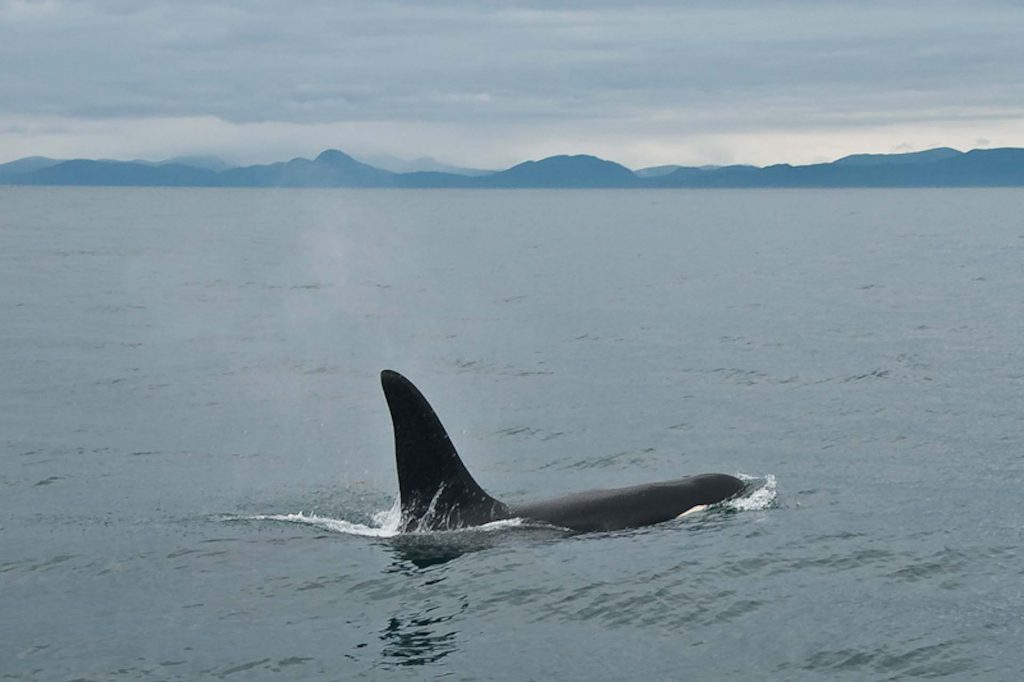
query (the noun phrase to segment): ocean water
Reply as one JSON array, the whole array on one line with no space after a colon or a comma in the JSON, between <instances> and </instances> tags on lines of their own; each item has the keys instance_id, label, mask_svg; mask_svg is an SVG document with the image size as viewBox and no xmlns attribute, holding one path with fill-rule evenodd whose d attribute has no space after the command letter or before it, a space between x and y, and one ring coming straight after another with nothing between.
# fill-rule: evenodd
<instances>
[{"instance_id":1,"label":"ocean water","mask_svg":"<svg viewBox=\"0 0 1024 682\"><path fill-rule=\"evenodd\" d=\"M401 191L0 188L0 680L371 679L535 680L656 679L1018 679L1024 670L1024 203L1021 190L661 191ZM750 476L760 482L756 496L657 526L615 533L577 535L510 522L455 533L394 534L395 479L390 421L377 376L383 367L402 371L430 398L474 476L492 495L513 501L713 471Z\"/></svg>"}]
</instances>

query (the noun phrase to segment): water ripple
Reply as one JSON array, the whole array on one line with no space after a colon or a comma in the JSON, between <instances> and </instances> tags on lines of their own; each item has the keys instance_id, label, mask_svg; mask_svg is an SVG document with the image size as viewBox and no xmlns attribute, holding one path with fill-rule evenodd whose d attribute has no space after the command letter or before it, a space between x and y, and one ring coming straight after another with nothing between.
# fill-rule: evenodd
<instances>
[{"instance_id":1,"label":"water ripple","mask_svg":"<svg viewBox=\"0 0 1024 682\"><path fill-rule=\"evenodd\" d=\"M875 675L917 677L939 677L965 673L974 667L974 660L959 653L960 648L970 643L969 639L957 638L935 643L913 647L904 651L896 650L894 644L870 649L847 648L820 651L808 657L802 666L805 670L819 672L836 672L859 671Z\"/></svg>"}]
</instances>

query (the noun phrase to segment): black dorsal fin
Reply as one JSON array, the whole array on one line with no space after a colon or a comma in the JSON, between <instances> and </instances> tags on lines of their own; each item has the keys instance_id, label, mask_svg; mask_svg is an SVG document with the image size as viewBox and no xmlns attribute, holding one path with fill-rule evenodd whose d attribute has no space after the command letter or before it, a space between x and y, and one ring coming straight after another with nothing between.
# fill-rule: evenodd
<instances>
[{"instance_id":1,"label":"black dorsal fin","mask_svg":"<svg viewBox=\"0 0 1024 682\"><path fill-rule=\"evenodd\" d=\"M467 471L446 431L430 405L417 388L401 374L385 369L381 374L382 385L393 421L397 469L399 481L403 530L432 529L448 529L480 524L509 516L507 508L484 491Z\"/></svg>"}]
</instances>

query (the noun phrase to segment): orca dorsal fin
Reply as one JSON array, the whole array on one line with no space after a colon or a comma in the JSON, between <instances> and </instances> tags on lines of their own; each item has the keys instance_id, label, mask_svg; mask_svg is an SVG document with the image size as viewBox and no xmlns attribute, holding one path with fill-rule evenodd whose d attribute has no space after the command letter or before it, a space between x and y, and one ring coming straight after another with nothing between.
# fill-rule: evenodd
<instances>
[{"instance_id":1,"label":"orca dorsal fin","mask_svg":"<svg viewBox=\"0 0 1024 682\"><path fill-rule=\"evenodd\" d=\"M463 464L449 436L430 405L418 389L404 376L391 370L382 370L381 381L393 422L403 530L432 529L449 529L485 523L509 516L507 507L489 495L476 483Z\"/></svg>"}]
</instances>

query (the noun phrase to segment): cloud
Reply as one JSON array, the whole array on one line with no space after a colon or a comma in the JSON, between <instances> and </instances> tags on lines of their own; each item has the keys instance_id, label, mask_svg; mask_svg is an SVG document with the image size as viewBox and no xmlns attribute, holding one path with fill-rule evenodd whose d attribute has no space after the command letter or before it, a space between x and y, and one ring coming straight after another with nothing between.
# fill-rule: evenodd
<instances>
[{"instance_id":1,"label":"cloud","mask_svg":"<svg viewBox=\"0 0 1024 682\"><path fill-rule=\"evenodd\" d=\"M249 140L248 156L266 156L277 143L260 145L247 134L262 128L295 133L294 153L303 153L308 136L330 132L316 147L364 145L407 156L427 153L480 166L521 159L531 149L556 151L557 140L585 138L582 148L650 149L654 140L690 139L694 148L720 148L723 140L798 137L849 130L884 130L916 123L930 129L974 123L977 136L1008 143L996 134L1024 112L1024 88L1016 71L1024 56L1018 28L1024 20L1024 7L1014 3L866 2L613 3L609 2L385 2L157 1L6 1L0 5L0 117L16 121L62 120L85 140L88 120L155 130L154 123L199 122L198 137L215 128L232 138ZM20 137L8 133L0 154L8 158ZM129 146L105 136L119 150Z\"/></svg>"}]
</instances>

